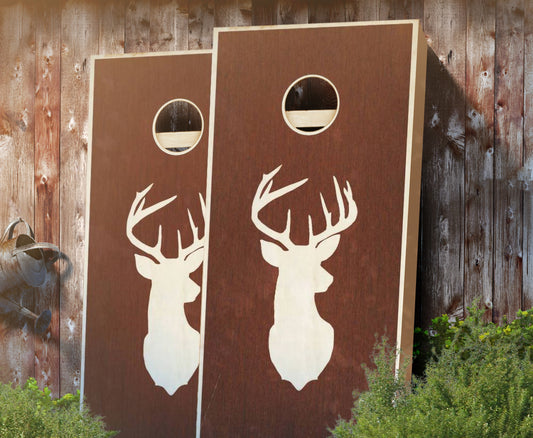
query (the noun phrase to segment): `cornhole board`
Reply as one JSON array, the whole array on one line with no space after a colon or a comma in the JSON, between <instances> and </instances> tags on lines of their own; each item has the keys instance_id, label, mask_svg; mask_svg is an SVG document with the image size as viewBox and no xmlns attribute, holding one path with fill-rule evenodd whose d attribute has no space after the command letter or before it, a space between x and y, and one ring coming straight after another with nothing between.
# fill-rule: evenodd
<instances>
[{"instance_id":1,"label":"cornhole board","mask_svg":"<svg viewBox=\"0 0 533 438\"><path fill-rule=\"evenodd\" d=\"M204 220L200 196L205 197L211 63L211 50L138 56L96 57L93 62L90 191L88 202L88 244L84 327L83 392L92 410L104 418L109 427L128 437L195 436L200 330L201 275L203 255ZM176 136L201 135L198 145L190 150L171 148L172 156L156 145L154 118L163 104L175 99L184 99L195 104L203 118L203 132L200 124L190 131L179 131ZM157 245L160 225L161 247ZM182 249L178 249L178 230Z\"/></svg>"},{"instance_id":2,"label":"cornhole board","mask_svg":"<svg viewBox=\"0 0 533 438\"><path fill-rule=\"evenodd\" d=\"M411 355L415 291L426 56L426 44L418 21L404 21L248 28L216 29L214 35L208 174L209 233L203 275L205 340L201 365L201 408L199 419L201 437L323 437L339 416L349 417L353 402L352 391L366 389L362 363L368 363L377 337L384 335L400 346L407 357ZM334 88L333 102L337 94L337 112L326 105L295 110L283 97L301 93L306 78L314 75L322 78ZM329 128L311 132L305 130L324 115L334 115ZM296 81L296 92L286 93Z\"/></svg>"}]
</instances>

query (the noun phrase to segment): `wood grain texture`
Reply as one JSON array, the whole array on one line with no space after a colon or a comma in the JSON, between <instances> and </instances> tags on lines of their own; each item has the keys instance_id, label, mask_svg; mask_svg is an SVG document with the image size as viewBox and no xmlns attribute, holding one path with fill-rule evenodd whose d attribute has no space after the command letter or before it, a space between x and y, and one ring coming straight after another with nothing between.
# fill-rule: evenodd
<instances>
[{"instance_id":1,"label":"wood grain texture","mask_svg":"<svg viewBox=\"0 0 533 438\"><path fill-rule=\"evenodd\" d=\"M379 20L419 19L423 20L424 0L381 0L379 3Z\"/></svg>"},{"instance_id":2,"label":"wood grain texture","mask_svg":"<svg viewBox=\"0 0 533 438\"><path fill-rule=\"evenodd\" d=\"M498 2L496 6L495 129L495 173L494 177L495 187L494 212L494 301L493 318L498 321L505 315L514 316L521 304L522 282L522 219L522 206L523 198L522 185L518 180L517 175L523 164L523 132L524 36L524 0L511 0L506 2Z\"/></svg>"},{"instance_id":3,"label":"wood grain texture","mask_svg":"<svg viewBox=\"0 0 533 438\"><path fill-rule=\"evenodd\" d=\"M85 227L86 181L86 166L89 130L89 108L90 54L98 53L98 42L99 24L97 3L78 1L70 1L64 4L62 15L61 95L60 164L61 168L60 189L61 196L60 201L60 246L68 259L62 263L62 270L71 273L61 279L61 306L60 345L61 355L60 362L61 372L60 393L74 392L79 389L80 381L82 318L84 283Z\"/></svg>"},{"instance_id":4,"label":"wood grain texture","mask_svg":"<svg viewBox=\"0 0 533 438\"><path fill-rule=\"evenodd\" d=\"M61 25L61 8L58 1L35 8L36 37L35 58L36 63L35 100L34 108L35 114L35 232L38 240L58 244L60 239L59 191L60 187L60 111L61 89L60 85L61 65L61 49L60 45ZM40 386L48 386L54 398L60 395L59 341L60 333L60 298L58 273L54 265L45 285L36 292L35 314L48 309L52 312L52 320L50 328L43 336L36 336L35 353L35 376Z\"/></svg>"},{"instance_id":5,"label":"wood grain texture","mask_svg":"<svg viewBox=\"0 0 533 438\"><path fill-rule=\"evenodd\" d=\"M381 0L379 4L379 20L388 20L399 19L401 16L401 12L406 12L405 4L401 5L399 1L395 0ZM400 7L403 6L403 8Z\"/></svg>"},{"instance_id":6,"label":"wood grain texture","mask_svg":"<svg viewBox=\"0 0 533 438\"><path fill-rule=\"evenodd\" d=\"M189 0L188 10L189 20L189 50L207 49L211 49L212 45L214 21L214 0Z\"/></svg>"},{"instance_id":7,"label":"wood grain texture","mask_svg":"<svg viewBox=\"0 0 533 438\"><path fill-rule=\"evenodd\" d=\"M524 18L524 158L524 167L522 170L522 176L524 192L523 253L524 260L523 267L522 309L527 309L533 307L533 188L533 4L530 0L525 3Z\"/></svg>"},{"instance_id":8,"label":"wood grain texture","mask_svg":"<svg viewBox=\"0 0 533 438\"><path fill-rule=\"evenodd\" d=\"M124 53L125 45L125 26L126 4L126 0L116 0L112 2L101 2L99 14L99 42L98 53L102 55Z\"/></svg>"},{"instance_id":9,"label":"wood grain texture","mask_svg":"<svg viewBox=\"0 0 533 438\"><path fill-rule=\"evenodd\" d=\"M251 25L252 19L252 0L218 0L214 2L215 7L214 12L214 23L215 27L227 27L246 26Z\"/></svg>"},{"instance_id":10,"label":"wood grain texture","mask_svg":"<svg viewBox=\"0 0 533 438\"><path fill-rule=\"evenodd\" d=\"M465 307L470 306L477 297L488 310L487 318L491 318L493 286L493 203L494 193L493 189L494 167L494 66L495 46L494 42L495 22L495 1L476 0L467 2L466 68L466 81L465 86L466 106L465 165L465 256L464 301Z\"/></svg>"},{"instance_id":11,"label":"wood grain texture","mask_svg":"<svg viewBox=\"0 0 533 438\"><path fill-rule=\"evenodd\" d=\"M462 0L453 1L431 0L424 3L424 31L430 35L428 42L432 50L428 57L428 70L426 86L426 110L424 140L424 160L422 182L421 255L424 265L419 276L419 301L422 309L432 309L433 314L422 312L421 321L426 325L433 316L447 312L459 317L463 316L464 242L464 138L465 128L464 101L466 5Z\"/></svg>"},{"instance_id":12,"label":"wood grain texture","mask_svg":"<svg viewBox=\"0 0 533 438\"><path fill-rule=\"evenodd\" d=\"M188 26L189 20L187 10L187 0L152 0L150 8L150 51L168 51L187 50L188 46Z\"/></svg>"},{"instance_id":13,"label":"wood grain texture","mask_svg":"<svg viewBox=\"0 0 533 438\"><path fill-rule=\"evenodd\" d=\"M3 61L0 67L0 145L0 179L2 186L0 193L0 226L4 229L15 217L22 217L31 224L33 220L34 186L33 178L34 154L34 111L35 33L32 10L27 3L12 2L0 8L0 53ZM9 315L0 315L0 379L5 382L23 383L28 377L34 375L34 345L33 324L27 319L14 312ZM33 290L22 289L10 291L9 296L20 304L33 308Z\"/></svg>"},{"instance_id":14,"label":"wood grain texture","mask_svg":"<svg viewBox=\"0 0 533 438\"><path fill-rule=\"evenodd\" d=\"M346 21L374 21L379 19L379 15L380 5L379 0L347 0L345 4L346 16Z\"/></svg>"},{"instance_id":15,"label":"wood grain texture","mask_svg":"<svg viewBox=\"0 0 533 438\"><path fill-rule=\"evenodd\" d=\"M268 25L275 24L276 18L276 13L275 2L268 0L253 0L252 17L252 25Z\"/></svg>"},{"instance_id":16,"label":"wood grain texture","mask_svg":"<svg viewBox=\"0 0 533 438\"><path fill-rule=\"evenodd\" d=\"M125 26L125 53L131 53L150 52L150 0L130 0L126 7Z\"/></svg>"},{"instance_id":17,"label":"wood grain texture","mask_svg":"<svg viewBox=\"0 0 533 438\"><path fill-rule=\"evenodd\" d=\"M342 22L346 21L346 13L344 0L323 1L319 0L309 1L309 23L336 22Z\"/></svg>"},{"instance_id":18,"label":"wood grain texture","mask_svg":"<svg viewBox=\"0 0 533 438\"><path fill-rule=\"evenodd\" d=\"M309 12L308 3L304 0L297 0L293 1L289 0L276 0L275 24L303 24L308 22L308 16Z\"/></svg>"}]
</instances>

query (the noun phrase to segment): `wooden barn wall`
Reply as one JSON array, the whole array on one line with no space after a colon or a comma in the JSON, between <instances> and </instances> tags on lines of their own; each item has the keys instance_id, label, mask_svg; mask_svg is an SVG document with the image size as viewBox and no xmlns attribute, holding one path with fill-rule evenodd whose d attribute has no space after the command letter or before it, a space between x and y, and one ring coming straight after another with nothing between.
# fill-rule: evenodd
<instances>
[{"instance_id":1,"label":"wooden barn wall","mask_svg":"<svg viewBox=\"0 0 533 438\"><path fill-rule=\"evenodd\" d=\"M33 375L41 385L48 385L56 395L77 390L80 382L85 213L88 135L90 55L212 48L213 26L229 26L420 18L429 46L425 124L417 304L417 324L426 326L431 318L446 311L460 317L475 297L481 297L494 321L533 304L533 0L336 0L324 1L206 0L0 1L0 225L5 227L11 219L21 216L34 226L38 239L58 244L64 255L46 286L37 291L19 291L16 298L38 312L49 307L54 314L50 331L43 336L34 336L28 322L11 314L0 314L0 380L20 382Z\"/></svg>"}]
</instances>

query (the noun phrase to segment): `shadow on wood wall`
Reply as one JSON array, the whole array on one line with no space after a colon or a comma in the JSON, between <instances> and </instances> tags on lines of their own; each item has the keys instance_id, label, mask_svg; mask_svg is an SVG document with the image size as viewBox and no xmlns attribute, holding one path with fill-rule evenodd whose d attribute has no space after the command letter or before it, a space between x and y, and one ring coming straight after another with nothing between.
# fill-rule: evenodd
<instances>
[{"instance_id":1,"label":"shadow on wood wall","mask_svg":"<svg viewBox=\"0 0 533 438\"><path fill-rule=\"evenodd\" d=\"M454 80L432 49L428 48L424 129L424 138L420 226L419 237L419 253L417 286L417 324L426 328L436 315L429 310L438 309L457 317L462 317L464 307L462 282L464 270L462 261L464 256L462 252L464 207L461 185L463 177L465 150L464 114L465 96L463 91ZM427 289L427 285L432 285L431 289Z\"/></svg>"}]
</instances>

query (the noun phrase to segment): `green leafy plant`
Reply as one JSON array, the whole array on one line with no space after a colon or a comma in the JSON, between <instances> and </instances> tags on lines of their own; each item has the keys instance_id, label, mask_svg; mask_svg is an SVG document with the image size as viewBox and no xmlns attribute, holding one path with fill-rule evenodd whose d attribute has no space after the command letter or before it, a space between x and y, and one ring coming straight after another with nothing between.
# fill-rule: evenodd
<instances>
[{"instance_id":1,"label":"green leafy plant","mask_svg":"<svg viewBox=\"0 0 533 438\"><path fill-rule=\"evenodd\" d=\"M78 390L76 395L68 394L56 399L52 398L49 388L40 390L34 378L29 378L23 387L16 387L6 384L0 384L0 437L19 438L86 437L113 437L118 432L106 431L104 423L100 417L92 416L84 404L80 405L80 395Z\"/></svg>"},{"instance_id":2,"label":"green leafy plant","mask_svg":"<svg viewBox=\"0 0 533 438\"><path fill-rule=\"evenodd\" d=\"M384 340L377 346L373 358L374 367L365 369L369 390L357 395L350 420L339 420L334 430L330 431L335 438L375 437L533 437L533 310L518 312L517 317L513 322L499 325L482 321L484 310L474 307L469 309L469 317L453 325L445 315L434 320L431 335L431 358L428 363L423 378L414 378L413 382L405 382L403 378L397 378L394 369L395 351Z\"/></svg>"}]
</instances>

